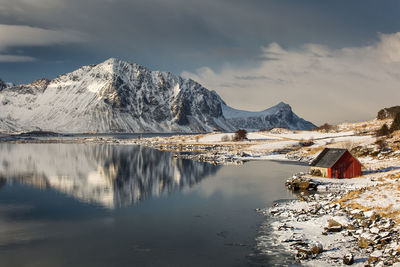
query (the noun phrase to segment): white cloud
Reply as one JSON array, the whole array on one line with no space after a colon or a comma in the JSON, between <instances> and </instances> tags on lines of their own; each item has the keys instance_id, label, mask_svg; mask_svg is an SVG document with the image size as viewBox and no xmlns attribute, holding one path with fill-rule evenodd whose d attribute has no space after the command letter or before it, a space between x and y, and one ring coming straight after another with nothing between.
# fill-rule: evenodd
<instances>
[{"instance_id":1,"label":"white cloud","mask_svg":"<svg viewBox=\"0 0 400 267\"><path fill-rule=\"evenodd\" d=\"M36 59L32 57L28 56L15 55L1 54L0 55L0 62L28 62L35 61Z\"/></svg>"},{"instance_id":2,"label":"white cloud","mask_svg":"<svg viewBox=\"0 0 400 267\"><path fill-rule=\"evenodd\" d=\"M22 25L10 25L0 24L0 62L33 61L34 58L27 56L6 54L7 50L14 47L35 46L43 46L58 45L84 42L86 37L82 34L77 32L65 30L54 30Z\"/></svg>"},{"instance_id":3,"label":"white cloud","mask_svg":"<svg viewBox=\"0 0 400 267\"><path fill-rule=\"evenodd\" d=\"M249 68L237 66L226 66L218 73L207 67L199 69L195 73L185 72L181 75L198 81L208 88L216 90L232 107L254 110L264 109L281 101L288 102L299 115L316 123L361 120L373 118L379 109L383 107L400 104L400 33L393 34L379 34L380 40L372 45L339 49L332 49L328 47L316 44L306 44L301 49L296 51L284 49L275 43L261 49L259 65Z\"/></svg>"}]
</instances>

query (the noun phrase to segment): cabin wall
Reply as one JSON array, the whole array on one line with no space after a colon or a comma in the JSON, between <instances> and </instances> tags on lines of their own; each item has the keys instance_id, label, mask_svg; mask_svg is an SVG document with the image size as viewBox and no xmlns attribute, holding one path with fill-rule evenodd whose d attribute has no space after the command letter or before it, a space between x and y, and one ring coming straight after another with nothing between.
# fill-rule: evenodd
<instances>
[{"instance_id":1,"label":"cabin wall","mask_svg":"<svg viewBox=\"0 0 400 267\"><path fill-rule=\"evenodd\" d=\"M348 152L346 152L335 164L332 168L332 177L339 178L351 178L361 176L361 164Z\"/></svg>"},{"instance_id":2,"label":"cabin wall","mask_svg":"<svg viewBox=\"0 0 400 267\"><path fill-rule=\"evenodd\" d=\"M323 178L324 177L330 177L330 173L329 170L331 169L326 168L316 167L314 166L310 168L310 172L313 173L313 171L319 170L321 173Z\"/></svg>"}]
</instances>

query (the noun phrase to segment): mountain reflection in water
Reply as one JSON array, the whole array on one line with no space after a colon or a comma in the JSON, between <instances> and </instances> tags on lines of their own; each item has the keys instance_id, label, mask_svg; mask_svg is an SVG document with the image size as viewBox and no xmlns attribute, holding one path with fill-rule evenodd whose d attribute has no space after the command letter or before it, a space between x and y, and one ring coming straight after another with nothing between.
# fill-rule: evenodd
<instances>
[{"instance_id":1,"label":"mountain reflection in water","mask_svg":"<svg viewBox=\"0 0 400 267\"><path fill-rule=\"evenodd\" d=\"M159 151L139 146L99 144L0 144L0 180L0 184L17 182L43 189L51 188L74 197L82 201L99 204L109 208L126 206L156 196L164 195L194 185L209 175L214 174L219 170L219 166L182 159L173 158L172 153Z\"/></svg>"}]
</instances>

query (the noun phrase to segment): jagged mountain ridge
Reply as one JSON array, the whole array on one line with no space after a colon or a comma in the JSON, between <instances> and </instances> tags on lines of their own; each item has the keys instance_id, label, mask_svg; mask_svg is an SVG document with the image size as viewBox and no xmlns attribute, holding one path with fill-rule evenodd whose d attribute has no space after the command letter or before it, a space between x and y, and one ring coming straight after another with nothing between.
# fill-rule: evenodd
<instances>
[{"instance_id":1,"label":"jagged mountain ridge","mask_svg":"<svg viewBox=\"0 0 400 267\"><path fill-rule=\"evenodd\" d=\"M215 91L210 91L191 79L185 79L167 72L151 71L142 66L111 58L100 64L84 66L70 73L59 76L53 80L41 79L30 84L13 86L4 86L0 92L0 128L4 131L29 130L44 130L73 133L92 132L207 132L215 130L232 131L238 128L269 128L286 125L281 123L275 125L273 117L268 117L269 123L265 125L267 117L257 120L250 118L246 124L240 125L241 121L226 117L226 105ZM303 129L301 124L297 125L292 123L289 128Z\"/></svg>"},{"instance_id":2,"label":"jagged mountain ridge","mask_svg":"<svg viewBox=\"0 0 400 267\"><path fill-rule=\"evenodd\" d=\"M254 112L235 109L226 105L227 104L221 100L222 102L222 108L223 114L227 121L236 128L244 128L248 130L270 129L275 128L302 129L311 129L316 127L314 124L299 117L293 112L291 106L283 102L282 102L270 108L258 112Z\"/></svg>"}]
</instances>

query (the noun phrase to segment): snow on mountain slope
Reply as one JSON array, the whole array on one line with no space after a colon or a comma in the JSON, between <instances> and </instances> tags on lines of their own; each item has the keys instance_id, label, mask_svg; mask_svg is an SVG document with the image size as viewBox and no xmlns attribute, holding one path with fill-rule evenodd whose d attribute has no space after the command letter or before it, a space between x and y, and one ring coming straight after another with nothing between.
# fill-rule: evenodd
<instances>
[{"instance_id":1,"label":"snow on mountain slope","mask_svg":"<svg viewBox=\"0 0 400 267\"><path fill-rule=\"evenodd\" d=\"M0 129L7 132L19 130L42 130L71 133L94 132L209 132L214 130L233 131L239 128L255 129L279 127L295 129L311 129L314 125L299 118L292 112L290 106L282 103L270 109L260 112L250 112L238 110L228 107L215 91L210 91L194 81L189 79L185 79L167 72L151 71L142 66L111 58L100 64L84 66L70 73L59 76L53 80L41 79L28 84L11 86L0 80Z\"/></svg>"},{"instance_id":2,"label":"snow on mountain slope","mask_svg":"<svg viewBox=\"0 0 400 267\"><path fill-rule=\"evenodd\" d=\"M217 94L206 89L196 82L179 77L167 72L151 71L141 66L114 59L110 59L100 64L85 66L71 73L60 76L51 81L43 79L26 85L21 85L3 89L0 94L0 119L9 118L18 125L23 125L24 130L40 129L62 132L200 132L211 131L215 129L224 130L232 129L223 116L220 103Z\"/></svg>"},{"instance_id":3,"label":"snow on mountain slope","mask_svg":"<svg viewBox=\"0 0 400 267\"><path fill-rule=\"evenodd\" d=\"M231 124L236 128L243 128L249 130L269 129L276 128L284 128L302 130L311 129L317 127L313 124L303 119L298 117L291 109L290 105L280 102L279 104L265 110L258 112L253 112L235 109L231 107L227 106L225 102L221 100L222 106L222 111L224 116L230 124Z\"/></svg>"}]
</instances>

